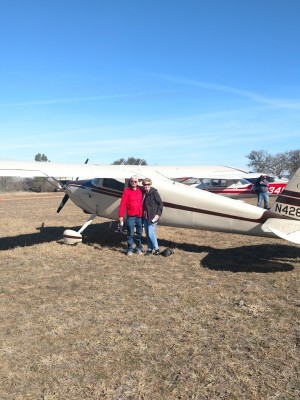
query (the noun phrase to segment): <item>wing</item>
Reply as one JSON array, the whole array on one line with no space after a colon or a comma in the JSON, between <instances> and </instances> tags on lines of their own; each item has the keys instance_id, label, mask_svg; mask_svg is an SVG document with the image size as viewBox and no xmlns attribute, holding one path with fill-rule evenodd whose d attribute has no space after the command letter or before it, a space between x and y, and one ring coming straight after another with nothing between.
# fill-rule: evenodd
<instances>
[{"instance_id":1,"label":"wing","mask_svg":"<svg viewBox=\"0 0 300 400\"><path fill-rule=\"evenodd\" d=\"M166 166L110 165L88 164L69 164L46 162L5 161L0 161L0 176L38 177L36 176L62 178L72 180L78 177L81 179L87 179L95 177L112 178L128 178L133 175L137 175L141 177L152 177L155 175L170 178L195 177L199 178L208 177L221 177L225 179L233 176L237 179L243 176L246 172L231 167L215 166Z\"/></svg>"},{"instance_id":2,"label":"wing","mask_svg":"<svg viewBox=\"0 0 300 400\"><path fill-rule=\"evenodd\" d=\"M169 178L199 178L222 179L239 179L243 178L247 171L231 167L215 165L197 165L193 166L156 166L150 167L160 174Z\"/></svg>"},{"instance_id":3,"label":"wing","mask_svg":"<svg viewBox=\"0 0 300 400\"><path fill-rule=\"evenodd\" d=\"M0 176L16 176L33 178L34 177L49 177L62 178L68 180L74 180L78 177L81 179L88 179L96 177L111 178L128 178L137 173L133 166L113 165L80 164L69 164L46 162L35 162L13 161L0 161Z\"/></svg>"}]
</instances>

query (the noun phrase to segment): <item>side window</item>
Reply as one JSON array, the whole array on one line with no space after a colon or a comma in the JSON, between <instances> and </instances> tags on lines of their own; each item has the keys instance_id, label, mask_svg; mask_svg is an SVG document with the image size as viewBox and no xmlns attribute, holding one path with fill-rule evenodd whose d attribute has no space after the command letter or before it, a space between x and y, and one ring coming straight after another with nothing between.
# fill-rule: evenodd
<instances>
[{"instance_id":1,"label":"side window","mask_svg":"<svg viewBox=\"0 0 300 400\"><path fill-rule=\"evenodd\" d=\"M114 179L108 178L104 178L103 181L103 187L105 187L116 190L122 192L123 192L125 184L121 182Z\"/></svg>"},{"instance_id":2,"label":"side window","mask_svg":"<svg viewBox=\"0 0 300 400\"><path fill-rule=\"evenodd\" d=\"M212 186L217 187L226 187L226 180L224 179L212 179Z\"/></svg>"}]
</instances>

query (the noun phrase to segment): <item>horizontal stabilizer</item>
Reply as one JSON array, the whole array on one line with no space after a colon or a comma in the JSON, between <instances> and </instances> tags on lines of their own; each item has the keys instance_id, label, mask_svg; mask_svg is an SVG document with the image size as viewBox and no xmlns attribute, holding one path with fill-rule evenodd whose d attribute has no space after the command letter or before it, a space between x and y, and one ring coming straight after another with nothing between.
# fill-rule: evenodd
<instances>
[{"instance_id":1,"label":"horizontal stabilizer","mask_svg":"<svg viewBox=\"0 0 300 400\"><path fill-rule=\"evenodd\" d=\"M281 238L296 244L300 244L300 221L295 220L285 219L269 218L262 226L263 232L271 232Z\"/></svg>"}]
</instances>

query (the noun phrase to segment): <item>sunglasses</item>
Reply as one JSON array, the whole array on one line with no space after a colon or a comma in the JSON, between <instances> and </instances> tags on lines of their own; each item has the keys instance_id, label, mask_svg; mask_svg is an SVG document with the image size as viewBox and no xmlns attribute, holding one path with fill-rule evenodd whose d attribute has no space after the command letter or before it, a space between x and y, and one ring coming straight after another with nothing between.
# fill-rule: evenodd
<instances>
[{"instance_id":1,"label":"sunglasses","mask_svg":"<svg viewBox=\"0 0 300 400\"><path fill-rule=\"evenodd\" d=\"M145 187L150 186L152 185L148 184L144 184L143 186Z\"/></svg>"}]
</instances>

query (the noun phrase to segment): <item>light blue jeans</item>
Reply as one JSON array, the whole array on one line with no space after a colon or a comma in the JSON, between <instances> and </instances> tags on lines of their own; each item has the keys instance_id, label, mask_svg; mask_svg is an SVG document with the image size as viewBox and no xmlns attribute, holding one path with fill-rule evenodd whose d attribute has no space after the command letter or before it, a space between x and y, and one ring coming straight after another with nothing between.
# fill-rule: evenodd
<instances>
[{"instance_id":1,"label":"light blue jeans","mask_svg":"<svg viewBox=\"0 0 300 400\"><path fill-rule=\"evenodd\" d=\"M258 207L261 207L262 201L264 201L264 208L267 209L269 204L269 196L268 192L259 192L258 195Z\"/></svg>"},{"instance_id":2,"label":"light blue jeans","mask_svg":"<svg viewBox=\"0 0 300 400\"><path fill-rule=\"evenodd\" d=\"M158 243L155 232L157 224L157 223L152 224L151 221L144 219L144 227L146 235L146 239L148 248L148 250L158 250L159 248Z\"/></svg>"}]
</instances>

